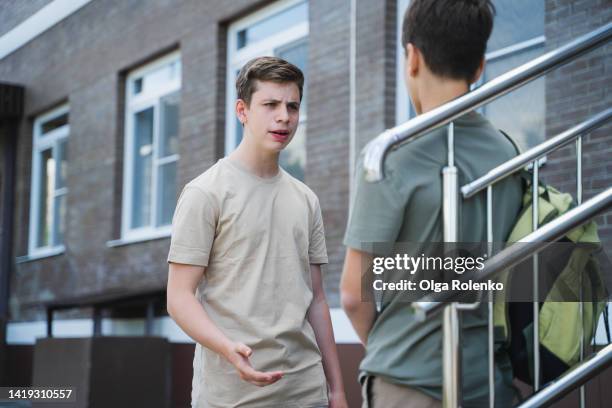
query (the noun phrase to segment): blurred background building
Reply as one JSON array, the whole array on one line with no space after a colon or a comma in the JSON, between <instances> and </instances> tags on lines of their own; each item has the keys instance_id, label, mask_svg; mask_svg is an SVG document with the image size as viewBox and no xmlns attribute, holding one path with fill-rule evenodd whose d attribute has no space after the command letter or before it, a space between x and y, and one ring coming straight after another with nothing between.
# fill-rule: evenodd
<instances>
[{"instance_id":1,"label":"blurred background building","mask_svg":"<svg viewBox=\"0 0 612 408\"><path fill-rule=\"evenodd\" d=\"M238 146L242 136L233 112L235 74L249 58L266 54L281 56L297 65L306 73L306 88L298 135L281 157L283 167L308 184L321 199L330 263L323 269L351 405L357 407L360 399L356 377L362 350L339 304L339 281L344 253L342 240L348 212L353 167L361 147L381 132L414 116L403 82L403 50L399 44L402 16L410 0L351 1L347 0L235 0L229 1L195 0L1 0L0 5L0 317L0 385L32 385L35 339L47 336L47 321L55 337L128 336L159 336L169 341L172 407L188 407L194 343L169 319L164 306L171 217L181 187ZM523 148L530 147L609 107L612 100L612 44L607 45L482 108L494 124L514 137ZM607 0L493 0L497 10L494 31L489 43L484 82L612 20L612 8ZM584 137L584 198L588 198L612 183L612 142L609 124ZM575 191L573 145L548 158L543 170L546 180L566 191ZM612 257L612 216L611 212L597 219L606 251ZM595 380L589 398L604 400L612 395Z\"/></svg>"}]
</instances>

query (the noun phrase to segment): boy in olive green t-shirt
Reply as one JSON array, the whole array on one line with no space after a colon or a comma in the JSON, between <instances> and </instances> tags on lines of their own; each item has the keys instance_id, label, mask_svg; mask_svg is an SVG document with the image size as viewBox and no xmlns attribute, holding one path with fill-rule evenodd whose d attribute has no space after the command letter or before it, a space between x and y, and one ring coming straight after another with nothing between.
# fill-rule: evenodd
<instances>
[{"instance_id":1,"label":"boy in olive green t-shirt","mask_svg":"<svg viewBox=\"0 0 612 408\"><path fill-rule=\"evenodd\" d=\"M371 242L392 244L400 242L426 245L443 241L442 222L442 169L447 163L446 128L438 129L389 153L385 163L385 177L381 182L371 183L365 182L362 161L358 163L352 209L344 240L347 250L341 285L343 306L367 351L360 367L365 406L386 408L441 407L442 381L442 345L441 316L419 322L400 293L383 292L381 311L377 312L373 302L361 302L361 280L362 262L371 262ZM416 114L425 113L468 92L470 85L478 79L483 69L486 44L492 29L494 7L489 1L457 0L412 0L404 19L402 43L406 53L405 66L405 80ZM455 164L462 184L472 181L516 154L513 144L492 126L482 115L472 112L454 121ZM487 333L486 314L479 311L463 314L463 407L488 406ZM520 210L522 189L519 178L510 177L495 186L493 216L496 221L494 242L504 242ZM462 202L460 208L461 242L486 242L485 202L481 196ZM497 366L496 406L510 406L514 397L511 385L511 372Z\"/></svg>"}]
</instances>

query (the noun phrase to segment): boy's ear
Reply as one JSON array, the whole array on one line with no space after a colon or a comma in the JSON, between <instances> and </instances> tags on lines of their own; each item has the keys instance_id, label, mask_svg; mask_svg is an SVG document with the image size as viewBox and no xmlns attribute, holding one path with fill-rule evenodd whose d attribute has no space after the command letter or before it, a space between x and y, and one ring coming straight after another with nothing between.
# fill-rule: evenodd
<instances>
[{"instance_id":1,"label":"boy's ear","mask_svg":"<svg viewBox=\"0 0 612 408\"><path fill-rule=\"evenodd\" d=\"M421 63L422 56L419 50L411 43L407 43L406 48L407 58L406 65L408 72L410 76L414 76L418 73Z\"/></svg>"},{"instance_id":2,"label":"boy's ear","mask_svg":"<svg viewBox=\"0 0 612 408\"><path fill-rule=\"evenodd\" d=\"M247 118L246 111L248 107L245 101L241 99L237 99L235 107L236 115L241 124L244 125L246 122Z\"/></svg>"},{"instance_id":3,"label":"boy's ear","mask_svg":"<svg viewBox=\"0 0 612 408\"><path fill-rule=\"evenodd\" d=\"M481 60L477 70L475 73L473 78L470 84L477 82L480 78L484 70L486 63L484 56Z\"/></svg>"}]
</instances>

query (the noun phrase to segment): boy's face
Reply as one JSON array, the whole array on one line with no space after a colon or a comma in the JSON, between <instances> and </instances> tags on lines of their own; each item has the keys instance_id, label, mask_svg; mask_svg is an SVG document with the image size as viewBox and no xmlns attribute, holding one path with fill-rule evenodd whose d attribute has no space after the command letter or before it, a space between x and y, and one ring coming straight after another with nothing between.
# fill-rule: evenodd
<instances>
[{"instance_id":1,"label":"boy's face","mask_svg":"<svg viewBox=\"0 0 612 408\"><path fill-rule=\"evenodd\" d=\"M256 81L256 91L252 94L249 107L243 100L237 100L236 109L239 120L244 124L246 137L250 137L252 143L262 150L273 152L279 152L286 147L294 135L299 122L300 97L298 86L294 83L281 83L262 81Z\"/></svg>"}]
</instances>

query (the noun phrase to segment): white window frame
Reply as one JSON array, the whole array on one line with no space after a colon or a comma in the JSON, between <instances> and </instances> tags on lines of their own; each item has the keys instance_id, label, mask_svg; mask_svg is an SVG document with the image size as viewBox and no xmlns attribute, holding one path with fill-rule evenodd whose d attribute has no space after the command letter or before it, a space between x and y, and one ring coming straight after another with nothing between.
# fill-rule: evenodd
<instances>
[{"instance_id":1,"label":"white window frame","mask_svg":"<svg viewBox=\"0 0 612 408\"><path fill-rule=\"evenodd\" d=\"M171 235L171 224L156 227L158 199L157 194L158 168L162 165L179 159L178 153L158 160L157 154L160 140L159 134L161 121L160 110L160 103L163 97L181 91L182 64L179 51L175 51L129 73L125 83L126 90L125 95L125 122L124 133L125 137L124 152L124 169L122 211L121 241L130 241L135 242L141 240L153 239ZM151 190L151 204L152 223L143 227L131 228L132 218L132 199L134 183L133 169L134 159L132 154L135 142L134 127L134 114L150 107L154 107L153 120L153 140ZM144 91L138 95L133 95L133 85L136 80L143 77L165 65L171 64L177 61L179 62L179 73L174 79L149 90Z\"/></svg>"},{"instance_id":2,"label":"white window frame","mask_svg":"<svg viewBox=\"0 0 612 408\"><path fill-rule=\"evenodd\" d=\"M235 88L236 72L249 60L258 56L273 55L274 50L303 40L307 40L309 35L309 24L308 20L281 31L260 41L237 50L237 36L238 32L269 17L304 1L305 0L283 0L274 3L232 23L228 29L227 37L228 50L227 54L226 87L226 109L225 154L229 155L237 146L236 129L235 102L237 97ZM307 121L307 112L301 108L299 126Z\"/></svg>"},{"instance_id":3,"label":"white window frame","mask_svg":"<svg viewBox=\"0 0 612 408\"><path fill-rule=\"evenodd\" d=\"M42 152L50 148L52 149L52 157L57 160L57 155L58 145L69 137L70 130L69 121L67 124L42 134L42 124L62 115L69 113L69 104L65 104L37 117L34 122L33 131L32 166L31 188L30 201L30 214L28 252L28 258L36 258L55 255L64 252L65 248L64 243L54 243L44 246L37 246L37 240L40 227L38 223L40 211L41 178L40 176ZM60 189L54 188L54 198L61 195L67 195L68 191L68 187L66 185ZM51 214L51 227L52 235L56 227L55 208L48 212ZM55 199L51 204L55 207Z\"/></svg>"},{"instance_id":4,"label":"white window frame","mask_svg":"<svg viewBox=\"0 0 612 408\"><path fill-rule=\"evenodd\" d=\"M410 99L406 87L404 77L405 52L402 43L402 27L404 14L411 1L409 0L397 0L396 51L396 94L395 113L396 125L402 124L410 119L412 110Z\"/></svg>"}]
</instances>

